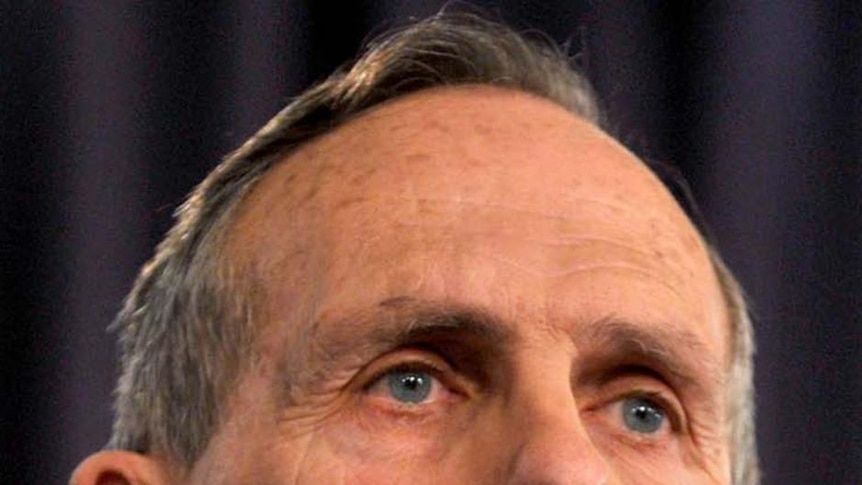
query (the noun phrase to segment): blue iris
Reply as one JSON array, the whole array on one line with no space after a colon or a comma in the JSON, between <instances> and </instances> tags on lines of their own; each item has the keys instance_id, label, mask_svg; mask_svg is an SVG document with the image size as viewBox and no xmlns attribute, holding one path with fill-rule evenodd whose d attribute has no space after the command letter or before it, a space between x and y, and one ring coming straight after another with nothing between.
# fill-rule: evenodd
<instances>
[{"instance_id":1,"label":"blue iris","mask_svg":"<svg viewBox=\"0 0 862 485\"><path fill-rule=\"evenodd\" d=\"M622 406L623 419L627 427L633 431L640 433L647 434L655 433L660 429L666 418L664 410L654 402L648 399L640 398L628 398L623 401Z\"/></svg>"},{"instance_id":2,"label":"blue iris","mask_svg":"<svg viewBox=\"0 0 862 485\"><path fill-rule=\"evenodd\" d=\"M409 404L416 404L421 402L428 398L432 389L432 378L428 373L419 371L395 371L388 374L387 383L392 396L398 401Z\"/></svg>"}]
</instances>

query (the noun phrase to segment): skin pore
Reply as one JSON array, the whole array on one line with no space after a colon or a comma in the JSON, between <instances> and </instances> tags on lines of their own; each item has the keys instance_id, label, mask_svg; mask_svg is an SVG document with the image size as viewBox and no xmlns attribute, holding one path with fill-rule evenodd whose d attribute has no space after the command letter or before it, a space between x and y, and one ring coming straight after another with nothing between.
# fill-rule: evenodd
<instances>
[{"instance_id":1,"label":"skin pore","mask_svg":"<svg viewBox=\"0 0 862 485\"><path fill-rule=\"evenodd\" d=\"M268 173L243 204L228 244L229 255L254 278L260 330L258 352L230 399L226 418L183 483L331 484L670 483L729 483L729 454L725 403L729 319L702 239L661 183L630 153L604 133L552 103L524 93L486 86L435 88L388 102L300 148Z\"/></svg>"}]
</instances>

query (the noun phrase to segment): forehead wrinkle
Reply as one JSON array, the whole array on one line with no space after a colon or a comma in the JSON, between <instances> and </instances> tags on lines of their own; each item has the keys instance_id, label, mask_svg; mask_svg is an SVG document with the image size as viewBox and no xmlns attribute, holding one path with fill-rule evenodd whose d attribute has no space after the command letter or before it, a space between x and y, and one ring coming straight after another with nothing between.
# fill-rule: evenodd
<instances>
[{"instance_id":1,"label":"forehead wrinkle","mask_svg":"<svg viewBox=\"0 0 862 485\"><path fill-rule=\"evenodd\" d=\"M393 201L408 202L415 206L417 202L434 202L442 205L455 204L468 204L476 207L505 209L527 216L538 216L537 218L526 220L521 224L482 230L465 227L459 233L437 235L433 237L440 240L462 238L466 235L488 235L497 238L502 235L511 235L524 242L535 242L547 247L585 247L591 244L601 244L652 259L658 258L665 264L679 267L682 273L690 273L690 257L682 257L684 253L667 240L668 234L673 233L682 240L682 248L692 243L704 246L696 233L683 230L679 225L672 225L671 216L661 211L664 220L649 218L650 228L655 238L652 244L637 247L633 242L621 240L627 235L594 235L603 232L595 227L588 230L581 224L577 224L581 213L571 211L555 213L530 209L524 207L506 203L489 203L458 199L398 197L370 197L353 200L356 204ZM431 228L447 229L454 223L464 223L463 218L451 213L443 213L445 217L439 221L417 208L418 213L397 221L398 228L426 229ZM524 224L531 226L541 224L539 218L572 224L577 227L565 228L557 225L551 236L542 238L534 236L537 232L530 230ZM634 212L633 208L616 204L615 208ZM561 277L578 270L565 270L560 272ZM664 222L667 227L657 226L653 222ZM474 210L470 216L482 218ZM592 199L580 199L589 202L602 202ZM587 215L587 222L594 223Z\"/></svg>"},{"instance_id":2,"label":"forehead wrinkle","mask_svg":"<svg viewBox=\"0 0 862 485\"><path fill-rule=\"evenodd\" d=\"M570 242L601 242L618 247L627 246L627 249L654 258L658 253L667 254L669 250L676 253L671 240L676 239L681 243L680 248L697 248L697 253L703 260L707 259L705 244L697 231L687 218L680 213L682 220L670 211L657 208L645 216L643 209L616 201L585 197L574 197L570 199L572 206L557 204L542 210L530 208L523 204L485 200L473 200L460 195L447 198L439 197L413 196L415 185L411 178L401 185L402 189L410 191L411 195L363 194L358 197L347 198L342 194L343 203L338 205L339 210L350 206L398 204L412 209L408 215L397 218L400 226L422 228L447 227L454 222L463 222L459 212L440 211L441 220L437 221L427 211L437 204L442 209L452 206L465 206L470 213L470 217L482 217L482 212L501 208L508 215L525 217L524 224L536 225L544 221L575 224L582 218L594 225L597 217L602 220L617 219L630 215L639 219L636 231L643 231L646 237L654 238L653 244L637 249L608 237L589 236L581 225L568 229L559 226L554 232L555 240L561 245ZM583 203L607 209L612 212L606 215L584 214ZM512 228L510 232L517 233L523 241L533 241L529 237L534 231ZM505 227L497 231L507 232Z\"/></svg>"},{"instance_id":3,"label":"forehead wrinkle","mask_svg":"<svg viewBox=\"0 0 862 485\"><path fill-rule=\"evenodd\" d=\"M442 206L455 205L463 205L475 208L502 209L524 216L534 216L547 220L575 223L583 212L580 207L560 207L558 211L538 210L509 203L472 200L460 197L445 198L377 195L363 194L362 196L346 199L345 204L339 204L339 209L350 205L399 203L402 207L407 203L417 212L421 211L416 204L438 203ZM699 235L688 221L684 229L673 221L672 216L665 211L657 211L652 215L646 218L651 230L656 234L677 233L683 241L683 246L689 246L693 241L702 247L705 256L705 247ZM622 247L627 245L614 241L609 237L587 236L578 228L566 231L557 229L557 240L564 245L566 241L581 242L598 241ZM574 201L592 203L610 208L617 211L643 216L643 212L625 204L616 204L592 198L575 198ZM423 212L420 217L408 217L406 221L399 221L399 224L410 227L447 227L447 221L436 224ZM513 228L513 232L523 233L524 240L533 240L528 237L530 232ZM647 250L634 250L645 255L655 256ZM404 185L412 189L414 186L409 179ZM447 214L453 218L458 214ZM536 220L530 220L532 224Z\"/></svg>"},{"instance_id":4,"label":"forehead wrinkle","mask_svg":"<svg viewBox=\"0 0 862 485\"><path fill-rule=\"evenodd\" d=\"M636 254L652 258L656 256L655 250L638 248L631 244L622 242L610 237L590 236L576 234L555 236L551 238L543 238L537 237L520 229L512 229L511 234L502 230L472 231L470 235L492 236L497 237L502 235L509 236L516 236L519 241L539 244L543 246L554 248L570 247L574 248L592 245L605 245ZM463 235L441 234L430 236L424 236L429 240L440 241L457 240L463 238ZM417 228L428 228L428 223L400 223L398 227Z\"/></svg>"},{"instance_id":5,"label":"forehead wrinkle","mask_svg":"<svg viewBox=\"0 0 862 485\"><path fill-rule=\"evenodd\" d=\"M572 190L555 193L553 197L557 203L552 208L534 209L524 204L517 204L510 202L511 196L502 201L489 200L485 198L474 198L469 196L476 192L473 187L467 192L460 192L449 197L442 197L431 195L415 195L417 191L416 176L403 181L399 188L409 189L409 195L398 193L390 194L390 187L375 187L376 190L364 194L363 200L368 202L401 203L419 204L426 203L445 205L453 204L494 209L501 209L529 216L538 216L543 218L567 220L572 218L573 209L581 210L584 204L602 207L618 213L627 213L635 215L640 219L648 219L652 222L663 222L669 227L677 228L680 217L688 221L681 209L670 211L656 206L648 217L644 217L644 206L636 206L611 196L604 198L593 196L574 195ZM530 193L530 201L535 200L535 193ZM488 167L496 170L505 168L502 166ZM445 170L442 175L447 175L452 170ZM668 193L668 202L674 202ZM657 190L667 190L663 187ZM494 184L487 184L490 188ZM350 169L345 166L345 171Z\"/></svg>"},{"instance_id":6,"label":"forehead wrinkle","mask_svg":"<svg viewBox=\"0 0 862 485\"><path fill-rule=\"evenodd\" d=\"M567 268L552 272L547 270L539 270L529 265L522 264L511 258L506 258L497 254L493 254L489 252L484 253L474 250L473 253L485 256L508 266L533 275L539 275L548 277L554 279L560 279L579 274L583 274L613 270L635 273L653 280L680 298L685 297L680 292L679 288L668 281L664 279L656 277L654 273L634 265L622 263L600 263L580 264Z\"/></svg>"},{"instance_id":7,"label":"forehead wrinkle","mask_svg":"<svg viewBox=\"0 0 862 485\"><path fill-rule=\"evenodd\" d=\"M414 182L427 180L428 173L424 171L419 174L404 170L405 179L402 188L409 188L410 195L405 195L388 185L365 194L367 199L391 202L458 204L506 209L515 212L546 217L567 218L573 208L579 208L584 204L602 206L617 212L636 214L643 217L645 205L633 206L631 202L620 197L624 194L613 191L624 189L622 185L603 185L608 197L587 196L579 193L577 189L566 187L562 190L555 190L552 196L543 197L555 200L556 211L531 209L527 204L511 203L513 192L507 191L501 201L490 200L486 197L475 197L476 187L445 197L438 196L436 190L429 190L427 195L418 190L421 185ZM665 186L657 182L650 188L651 196L664 200L650 201L665 203L660 206L654 203L648 207L655 207L653 219L663 219L672 225L678 223L680 219L688 220L684 212ZM406 155L387 153L398 161L386 163L395 165L394 172L402 175L401 169L411 168L413 163L419 168L425 168L440 156L436 154ZM513 176L489 177L489 175L513 168L503 164L488 164L477 171L485 175L481 188L494 189L501 180L510 181ZM347 177L351 171L365 171L367 175L387 171L370 162L370 167L355 165L345 165L338 168L346 176L337 180L348 180L351 187L356 187L356 179ZM439 178L461 181L465 171L471 175L476 175L470 170L461 170L456 166L431 170ZM645 183L654 175L645 166L641 177ZM535 200L535 191L526 192L528 202ZM590 180L590 187L595 187L594 180ZM630 163L643 164L635 159ZM376 150L385 151L380 147L375 147ZM447 182L447 187L452 188L452 184ZM484 196L489 191L480 191ZM397 150L393 147L386 151ZM522 167L514 167L517 171Z\"/></svg>"}]
</instances>

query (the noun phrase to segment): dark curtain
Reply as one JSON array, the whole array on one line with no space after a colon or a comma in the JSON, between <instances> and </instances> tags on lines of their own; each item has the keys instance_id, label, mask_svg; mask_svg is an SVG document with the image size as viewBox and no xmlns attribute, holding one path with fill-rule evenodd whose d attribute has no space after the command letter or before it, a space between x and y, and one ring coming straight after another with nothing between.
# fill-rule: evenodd
<instances>
[{"instance_id":1,"label":"dark curtain","mask_svg":"<svg viewBox=\"0 0 862 485\"><path fill-rule=\"evenodd\" d=\"M367 37L439 10L443 1L241 1L193 4L176 1L0 2L0 377L0 483L63 483L76 462L105 443L110 432L112 388L116 375L114 338L106 330L136 272L170 223L173 208L204 174L296 94L349 58ZM719 244L753 301L759 349L756 376L760 451L767 484L862 483L862 3L856 1L708 2L511 1L473 2L520 29L537 29L576 53L601 95L615 134L643 157L675 164L688 179Z\"/></svg>"}]
</instances>

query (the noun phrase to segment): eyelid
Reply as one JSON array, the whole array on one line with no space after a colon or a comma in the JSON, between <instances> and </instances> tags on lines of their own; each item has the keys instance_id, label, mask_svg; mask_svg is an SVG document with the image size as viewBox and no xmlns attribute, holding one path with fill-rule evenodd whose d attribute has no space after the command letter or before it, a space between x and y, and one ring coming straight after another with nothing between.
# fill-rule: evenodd
<instances>
[{"instance_id":1,"label":"eyelid","mask_svg":"<svg viewBox=\"0 0 862 485\"><path fill-rule=\"evenodd\" d=\"M367 392L389 374L394 372L415 371L427 372L449 391L458 394L466 394L463 383L458 382L454 370L445 359L433 352L421 349L409 348L394 350L374 360L356 376L360 379L360 387L363 392Z\"/></svg>"},{"instance_id":2,"label":"eyelid","mask_svg":"<svg viewBox=\"0 0 862 485\"><path fill-rule=\"evenodd\" d=\"M646 367L634 366L622 370L615 380L624 385L628 384L634 387L644 387L645 396L653 396L668 408L673 411L677 418L677 424L679 429L683 428L687 421L686 410L677 389L660 373L650 368Z\"/></svg>"},{"instance_id":3,"label":"eyelid","mask_svg":"<svg viewBox=\"0 0 862 485\"><path fill-rule=\"evenodd\" d=\"M652 401L663 409L669 425L669 431L675 434L688 434L688 419L685 409L680 400L666 383L650 373L626 372L625 374L609 379L603 383L599 392L599 397L594 404L590 405L588 410L595 410L619 403L626 399L633 398L642 398Z\"/></svg>"}]
</instances>

